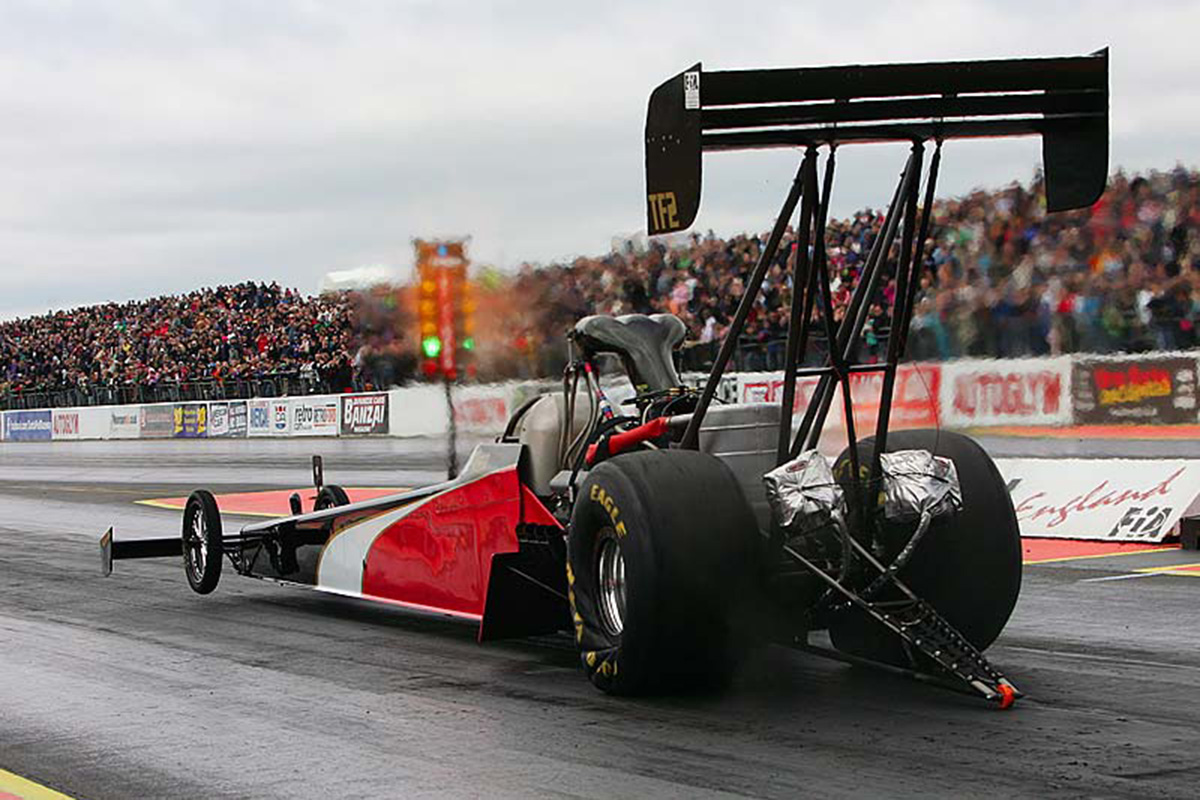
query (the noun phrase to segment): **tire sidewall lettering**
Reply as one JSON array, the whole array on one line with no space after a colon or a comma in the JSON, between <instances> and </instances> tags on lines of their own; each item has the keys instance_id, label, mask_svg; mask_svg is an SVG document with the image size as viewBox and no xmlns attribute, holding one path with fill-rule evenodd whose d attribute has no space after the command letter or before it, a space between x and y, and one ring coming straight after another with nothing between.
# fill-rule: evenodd
<instances>
[{"instance_id":1,"label":"tire sidewall lettering","mask_svg":"<svg viewBox=\"0 0 1200 800\"><path fill-rule=\"evenodd\" d=\"M601 506L608 515L612 523L613 529L619 539L623 539L628 532L620 514L620 508L614 500L611 491L606 489L601 484L597 483L592 485L589 491L589 500Z\"/></svg>"}]
</instances>

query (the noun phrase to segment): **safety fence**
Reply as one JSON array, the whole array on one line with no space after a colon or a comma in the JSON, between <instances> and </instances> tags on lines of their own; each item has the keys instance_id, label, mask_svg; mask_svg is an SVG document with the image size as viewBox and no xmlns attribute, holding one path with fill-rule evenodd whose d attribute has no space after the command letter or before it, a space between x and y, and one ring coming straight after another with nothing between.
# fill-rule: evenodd
<instances>
[{"instance_id":1,"label":"safety fence","mask_svg":"<svg viewBox=\"0 0 1200 800\"><path fill-rule=\"evenodd\" d=\"M87 385L49 390L38 389L0 392L0 409L34 409L169 402L186 402L234 399L266 398L328 393L332 387L314 373L291 372L270 373L251 378L168 381L146 384Z\"/></svg>"},{"instance_id":2,"label":"safety fence","mask_svg":"<svg viewBox=\"0 0 1200 800\"><path fill-rule=\"evenodd\" d=\"M746 372L781 370L785 362L787 338L785 330L774 335L742 336L732 354L730 367L735 371ZM682 370L707 373L715 362L721 344L719 340L685 344L680 353L680 366ZM886 351L890 328L885 326L873 334L869 342L860 343L857 357L864 361L874 355L881 357ZM823 362L828 350L826 337L823 331L813 329L810 333L806 357L806 366L818 366Z\"/></svg>"}]
</instances>

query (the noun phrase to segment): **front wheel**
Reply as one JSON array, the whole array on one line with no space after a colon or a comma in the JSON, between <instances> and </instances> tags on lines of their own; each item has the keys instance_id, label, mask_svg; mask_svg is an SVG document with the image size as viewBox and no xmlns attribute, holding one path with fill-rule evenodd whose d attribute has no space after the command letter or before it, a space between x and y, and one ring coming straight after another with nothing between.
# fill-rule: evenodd
<instances>
[{"instance_id":1,"label":"front wheel","mask_svg":"<svg viewBox=\"0 0 1200 800\"><path fill-rule=\"evenodd\" d=\"M700 452L659 450L626 454L603 462L584 481L573 511L568 540L568 586L574 629L584 667L594 685L611 694L631 694L715 684L726 678L744 650L746 626L737 623L753 592L758 531L755 517L736 479L723 462Z\"/></svg>"},{"instance_id":2,"label":"front wheel","mask_svg":"<svg viewBox=\"0 0 1200 800\"><path fill-rule=\"evenodd\" d=\"M185 508L182 530L183 558L185 573L192 590L199 594L209 594L216 588L221 574L223 555L223 536L221 520L217 504L212 494L205 490L196 490L190 495Z\"/></svg>"},{"instance_id":3,"label":"front wheel","mask_svg":"<svg viewBox=\"0 0 1200 800\"><path fill-rule=\"evenodd\" d=\"M316 498L314 505L314 511L318 511L349 504L350 500L347 493L341 486L333 484L329 484L322 487Z\"/></svg>"}]
</instances>

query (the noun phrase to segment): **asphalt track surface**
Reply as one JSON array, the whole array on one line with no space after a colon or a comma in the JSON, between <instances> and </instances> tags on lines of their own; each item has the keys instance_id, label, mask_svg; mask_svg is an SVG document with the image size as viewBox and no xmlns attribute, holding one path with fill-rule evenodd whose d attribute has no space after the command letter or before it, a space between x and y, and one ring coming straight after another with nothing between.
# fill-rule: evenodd
<instances>
[{"instance_id":1,"label":"asphalt track surface","mask_svg":"<svg viewBox=\"0 0 1200 800\"><path fill-rule=\"evenodd\" d=\"M134 500L185 494L198 485L221 491L302 487L309 481L308 453L322 452L329 480L359 486L415 485L438 479L445 443L437 441L287 441L0 444L0 767L80 798L675 796L869 797L942 796L1196 796L1200 772L1200 628L1195 622L1200 580L1134 571L1142 567L1200 561L1200 554L1172 551L1029 566L1016 615L989 656L1029 696L1010 712L915 681L772 647L756 655L728 693L631 700L604 697L585 681L567 636L476 645L472 626L304 590L279 587L227 573L215 595L192 595L177 560L121 562L112 578L101 578L95 539L112 522L122 536L175 535L179 513L132 504ZM1171 444L1160 455L1187 456L1190 445ZM227 530L249 520L227 518Z\"/></svg>"}]
</instances>

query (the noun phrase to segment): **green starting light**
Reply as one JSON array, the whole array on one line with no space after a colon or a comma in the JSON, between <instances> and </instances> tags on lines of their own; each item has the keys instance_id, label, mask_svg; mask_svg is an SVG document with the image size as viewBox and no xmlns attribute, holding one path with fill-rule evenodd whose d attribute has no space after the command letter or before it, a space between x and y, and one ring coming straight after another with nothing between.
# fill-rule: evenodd
<instances>
[{"instance_id":1,"label":"green starting light","mask_svg":"<svg viewBox=\"0 0 1200 800\"><path fill-rule=\"evenodd\" d=\"M440 338L436 336L430 336L422 339L422 349L426 358L437 358L441 352L442 346Z\"/></svg>"},{"instance_id":2,"label":"green starting light","mask_svg":"<svg viewBox=\"0 0 1200 800\"><path fill-rule=\"evenodd\" d=\"M465 337L462 342L462 348L468 350L473 350L475 345L473 337Z\"/></svg>"}]
</instances>

